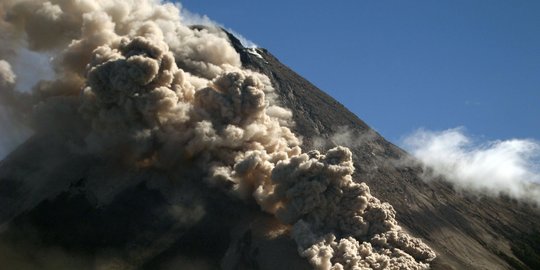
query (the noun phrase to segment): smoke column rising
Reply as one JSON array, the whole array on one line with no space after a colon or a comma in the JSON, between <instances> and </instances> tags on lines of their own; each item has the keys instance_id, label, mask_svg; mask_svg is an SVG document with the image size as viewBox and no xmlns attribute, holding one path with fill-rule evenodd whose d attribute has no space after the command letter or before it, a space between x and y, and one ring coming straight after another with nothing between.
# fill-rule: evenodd
<instances>
[{"instance_id":1,"label":"smoke column rising","mask_svg":"<svg viewBox=\"0 0 540 270\"><path fill-rule=\"evenodd\" d=\"M290 130L292 113L279 105L269 78L254 71L243 68L239 55L230 44L226 34L218 26L190 27L183 24L179 5L153 0L109 1L48 1L8 0L0 3L2 40L1 92L5 106L16 113L17 119L36 134L62 138L72 151L85 155L105 157L120 161L123 165L141 170L153 168L173 173L185 170L202 171L204 183L247 204L254 203L288 229L282 231L297 243L300 256L304 257L317 269L384 269L388 268L427 269L436 255L427 245L405 233L397 224L393 207L372 196L366 183L354 183L352 155L348 148L336 147L324 153L301 150L301 140ZM8 63L17 60L9 53L22 44L27 44L27 50L52 56L53 79L39 81L28 94L14 90L14 75Z\"/></svg>"}]
</instances>

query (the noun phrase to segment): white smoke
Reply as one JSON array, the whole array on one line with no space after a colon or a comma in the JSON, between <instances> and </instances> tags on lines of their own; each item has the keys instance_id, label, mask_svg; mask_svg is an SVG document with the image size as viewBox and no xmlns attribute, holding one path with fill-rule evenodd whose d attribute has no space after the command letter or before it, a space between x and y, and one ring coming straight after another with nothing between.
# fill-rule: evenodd
<instances>
[{"instance_id":1,"label":"white smoke","mask_svg":"<svg viewBox=\"0 0 540 270\"><path fill-rule=\"evenodd\" d=\"M15 84L16 78L16 76L12 70L10 63L2 59L0 59L0 87L5 88L3 87L8 87L11 85Z\"/></svg>"},{"instance_id":2,"label":"white smoke","mask_svg":"<svg viewBox=\"0 0 540 270\"><path fill-rule=\"evenodd\" d=\"M540 155L540 144L534 140L518 139L491 141L484 143L478 143L473 139L466 135L463 128L456 128L437 132L420 129L404 139L404 146L428 168L428 176L444 176L459 188L494 195L504 194L512 197L540 202L540 175L538 159Z\"/></svg>"},{"instance_id":3,"label":"white smoke","mask_svg":"<svg viewBox=\"0 0 540 270\"><path fill-rule=\"evenodd\" d=\"M241 43L245 48L257 48L258 46L256 43L248 39L239 33L230 28L223 25L213 20L206 15L202 15L191 11L182 7L181 4L177 4L181 12L181 20L183 24L190 25L216 26L227 30L227 31L235 36Z\"/></svg>"},{"instance_id":4,"label":"white smoke","mask_svg":"<svg viewBox=\"0 0 540 270\"><path fill-rule=\"evenodd\" d=\"M328 138L318 137L313 138L313 147L316 149L327 149L337 145L344 146L350 148L355 148L365 144L374 140L377 136L376 132L372 130L368 130L364 132L359 132L354 130L347 126L339 126L334 133L331 134Z\"/></svg>"}]
</instances>

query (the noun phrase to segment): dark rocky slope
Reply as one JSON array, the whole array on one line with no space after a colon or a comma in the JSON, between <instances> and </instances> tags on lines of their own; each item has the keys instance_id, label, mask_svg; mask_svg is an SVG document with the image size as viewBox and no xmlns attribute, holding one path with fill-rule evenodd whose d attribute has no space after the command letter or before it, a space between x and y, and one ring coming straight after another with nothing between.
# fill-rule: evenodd
<instances>
[{"instance_id":1,"label":"dark rocky slope","mask_svg":"<svg viewBox=\"0 0 540 270\"><path fill-rule=\"evenodd\" d=\"M370 187L373 194L382 200L390 202L397 211L397 217L401 224L415 235L424 238L439 254L432 266L436 269L539 269L540 265L540 210L535 206L527 205L504 197L491 198L456 192L443 178L427 183L420 178L423 172L419 166L405 165L400 161L412 159L408 154L379 135L366 124L342 105L283 64L265 49L246 49L231 36L236 49L241 53L243 65L265 74L271 78L283 104L293 110L296 125L293 130L304 137L305 144L309 146L316 137L327 138L346 127L359 137L368 133L367 139L351 147L354 154L356 171L356 180L366 182ZM262 58L258 57L254 52L258 53ZM385 113L383 108L379 113Z\"/></svg>"},{"instance_id":2,"label":"dark rocky slope","mask_svg":"<svg viewBox=\"0 0 540 270\"><path fill-rule=\"evenodd\" d=\"M41 269L45 261L55 269L94 269L103 264L120 268L165 269L172 265L183 265L185 269L309 269L307 263L297 255L296 245L291 239L280 237L269 241L256 230L270 218L260 212L255 203L248 204L212 190L200 181L200 172L172 173L155 169L139 169L125 168L111 160L74 153L64 142L69 139L49 134L31 138L0 164L0 262L12 269ZM405 165L399 162L410 158L407 153L387 141L335 100L289 69L264 49L246 49L231 35L232 42L240 54L244 66L266 74L272 81L281 103L292 110L296 124L293 130L304 138L305 149L310 149L318 138L328 138L345 127L364 140L352 146L357 170L355 180L367 182L375 196L394 205L401 225L414 235L422 238L438 252L438 258L432 263L433 269L539 269L540 233L540 210L505 198L487 198L458 193L442 180L426 183L419 178L423 170L418 166ZM198 208L201 201L204 213ZM125 260L116 262L117 257Z\"/></svg>"}]
</instances>

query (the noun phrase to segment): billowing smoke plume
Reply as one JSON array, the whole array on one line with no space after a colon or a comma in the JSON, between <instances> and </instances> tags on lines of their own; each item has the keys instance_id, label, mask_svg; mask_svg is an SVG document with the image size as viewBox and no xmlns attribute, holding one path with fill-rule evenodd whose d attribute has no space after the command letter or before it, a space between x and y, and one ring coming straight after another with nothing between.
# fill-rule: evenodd
<instances>
[{"instance_id":1,"label":"billowing smoke plume","mask_svg":"<svg viewBox=\"0 0 540 270\"><path fill-rule=\"evenodd\" d=\"M292 236L299 245L302 256L306 257L318 269L429 269L428 262L435 257L433 251L419 240L412 238L402 231L395 220L395 212L391 205L381 202L370 194L368 186L364 183L354 183L351 176L354 170L351 151L346 148L338 147L330 150L324 155L314 151L296 156L287 161L278 163L272 174L272 180L276 185L274 195L281 201L275 215L285 223L293 224Z\"/></svg>"},{"instance_id":2,"label":"billowing smoke plume","mask_svg":"<svg viewBox=\"0 0 540 270\"><path fill-rule=\"evenodd\" d=\"M178 6L154 0L117 1L13 0L0 3L3 31L10 34L3 51L11 51L10 44L28 44L28 49L53 55L54 80L39 82L28 95L17 95L11 87L3 87L4 96L13 98L8 103L37 134L51 134L65 138L72 151L89 155L109 156L137 169L154 168L170 171L187 170L201 170L206 184L248 203L256 202L262 211L274 215L298 245L299 252L317 269L426 269L435 256L434 252L419 240L409 236L397 225L394 208L371 195L366 184L353 182L352 177L354 170L351 151L343 147L336 147L324 154L317 151L302 152L300 139L290 131L292 112L279 106L269 78L256 72L242 68L240 58L221 29L214 27L190 27L183 25ZM3 82L13 85L14 75L4 71Z\"/></svg>"},{"instance_id":3,"label":"billowing smoke plume","mask_svg":"<svg viewBox=\"0 0 540 270\"><path fill-rule=\"evenodd\" d=\"M512 197L531 201L540 202L540 168L538 163L540 156L540 146L536 141L515 139L477 144L470 138L465 135L463 129L458 128L437 132L420 130L410 135L404 141L406 146L426 167L428 173L427 177L442 175L455 184L458 188L495 195L504 194Z\"/></svg>"},{"instance_id":4,"label":"billowing smoke plume","mask_svg":"<svg viewBox=\"0 0 540 270\"><path fill-rule=\"evenodd\" d=\"M214 27L218 26L219 27L234 35L241 43L243 47L248 48L258 48L257 44L243 36L239 33L233 30L222 25L215 21L211 20L208 16L190 12L188 9L182 8L181 10L180 8L182 23L186 25L198 25Z\"/></svg>"}]
</instances>

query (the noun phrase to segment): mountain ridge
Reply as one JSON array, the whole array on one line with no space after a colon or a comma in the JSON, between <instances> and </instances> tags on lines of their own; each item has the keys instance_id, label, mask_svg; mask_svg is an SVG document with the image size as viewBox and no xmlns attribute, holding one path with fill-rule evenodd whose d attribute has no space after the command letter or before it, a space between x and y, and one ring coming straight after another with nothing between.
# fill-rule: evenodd
<instances>
[{"instance_id":1,"label":"mountain ridge","mask_svg":"<svg viewBox=\"0 0 540 270\"><path fill-rule=\"evenodd\" d=\"M356 172L355 179L366 182L376 196L391 203L397 211L397 220L415 235L423 238L436 249L439 256L432 264L433 269L461 269L465 268L482 269L536 269L540 264L539 257L531 254L540 250L539 231L534 229L536 224L540 224L540 211L537 206L502 197L496 198L455 190L450 183L441 178L428 182L422 180L423 171L419 163L404 151L386 140L355 115L334 99L284 65L265 49L256 49L262 58L249 54L237 39L228 34L232 44L241 55L242 63L247 67L258 71L270 77L283 105L294 111L293 115L296 125L293 129L297 134L316 134L311 138L303 138L308 147L313 145L313 137L324 135L328 138L342 126L346 126L358 135L370 133L371 140L350 149L354 152ZM447 231L443 231L444 236L433 236L432 230L446 227ZM502 212L495 219L490 212ZM485 221L490 229L483 230ZM450 243L444 241L445 238L453 238ZM406 165L398 164L406 158ZM498 221L501 217L505 218L504 223ZM461 247L462 251L450 251ZM315 114L310 114L315 110L319 111Z\"/></svg>"}]
</instances>

